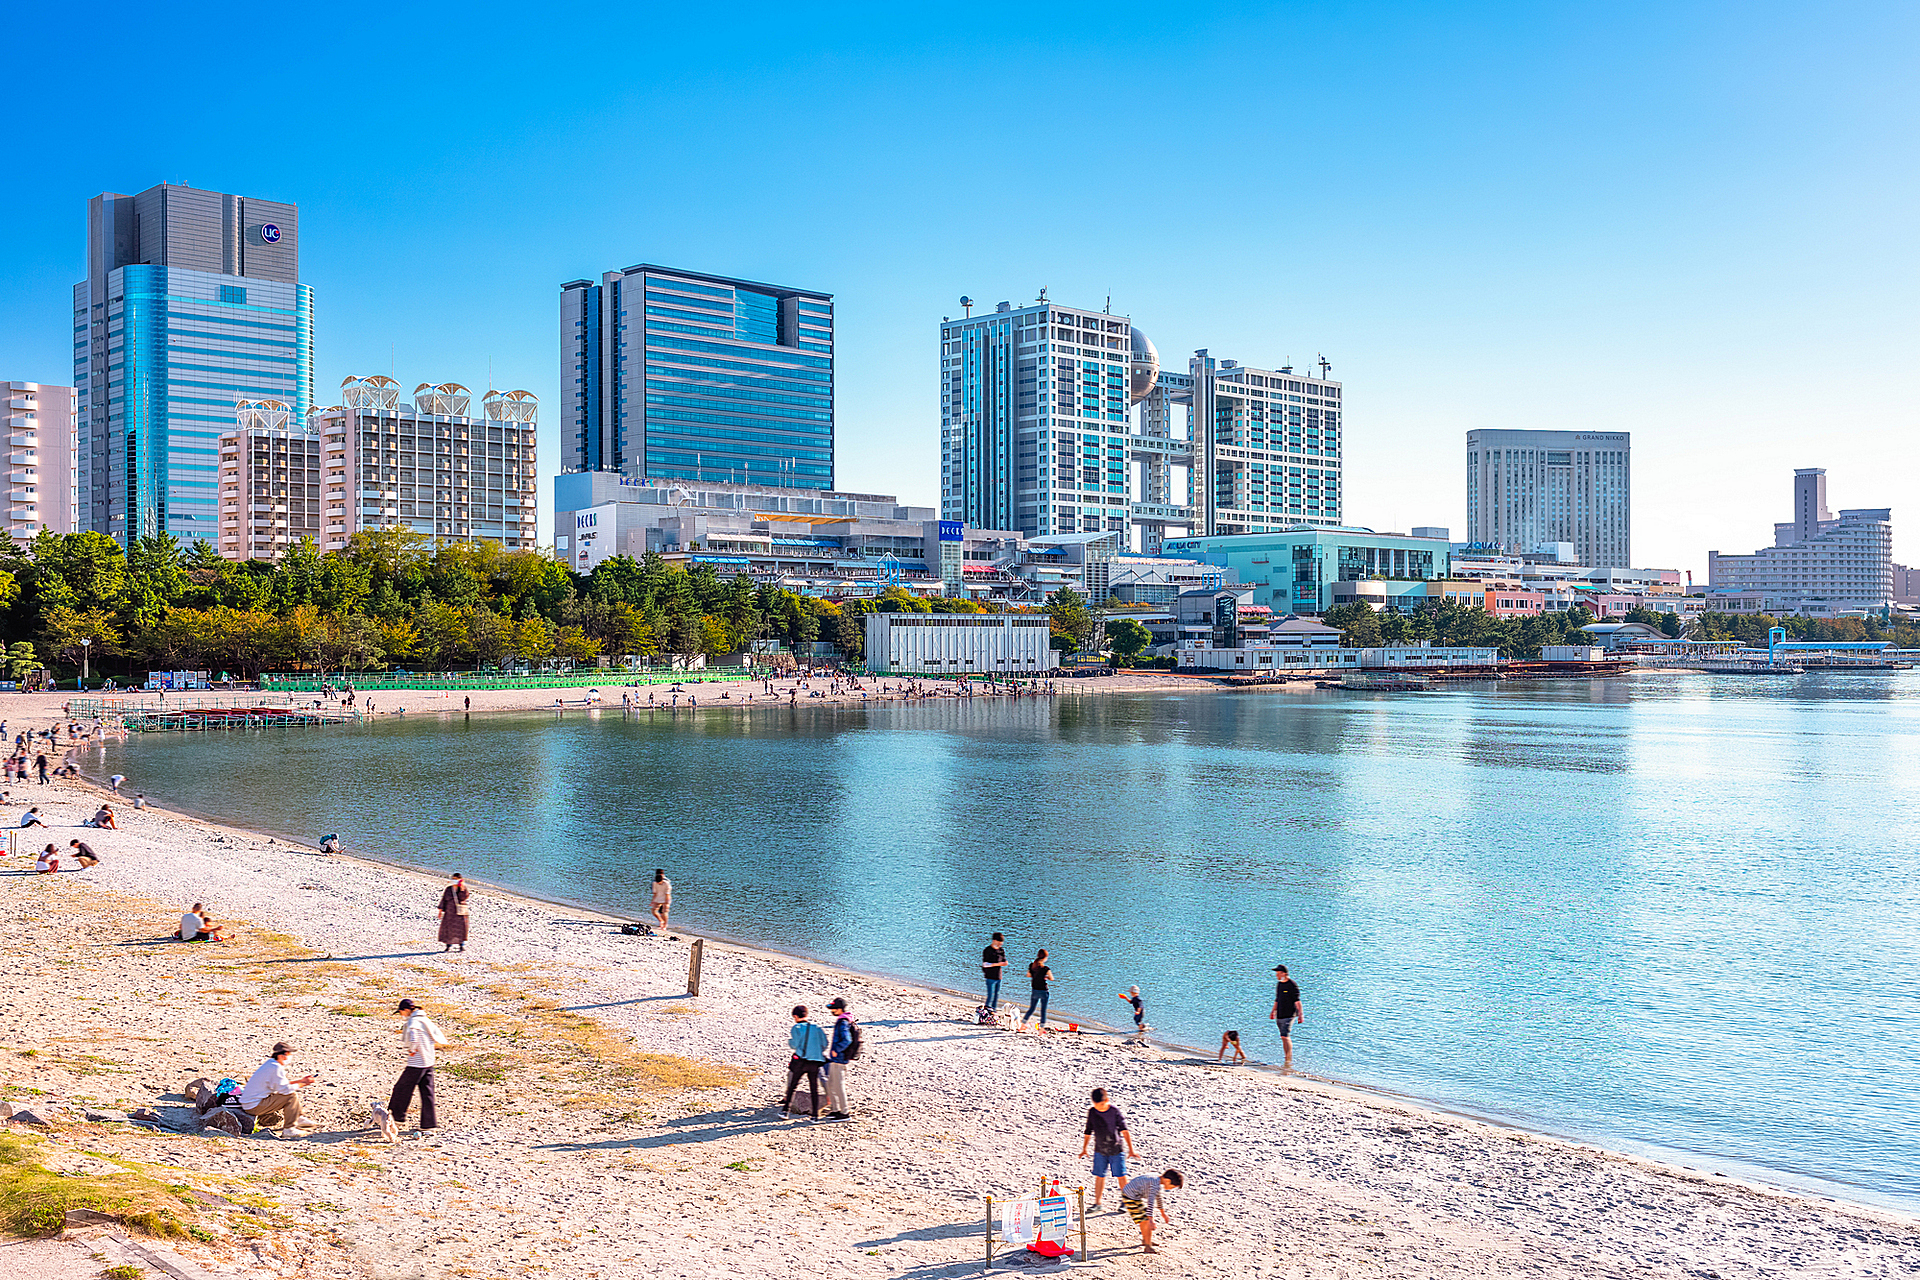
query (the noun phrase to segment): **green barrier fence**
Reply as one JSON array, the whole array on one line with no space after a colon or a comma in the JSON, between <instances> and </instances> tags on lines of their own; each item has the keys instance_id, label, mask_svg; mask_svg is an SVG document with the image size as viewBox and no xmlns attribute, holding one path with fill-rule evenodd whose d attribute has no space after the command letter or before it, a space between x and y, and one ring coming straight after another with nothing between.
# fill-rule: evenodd
<instances>
[{"instance_id":1,"label":"green barrier fence","mask_svg":"<svg viewBox=\"0 0 1920 1280\"><path fill-rule=\"evenodd\" d=\"M725 668L687 672L650 669L636 672L622 669L608 669L513 676L496 673L449 672L396 675L389 673L361 672L329 675L324 679L312 673L274 673L261 676L262 692L318 692L324 685L338 690L345 682L360 692L421 690L431 691L527 690L553 688L617 687L679 683L736 682L761 678L768 673L753 669Z\"/></svg>"}]
</instances>

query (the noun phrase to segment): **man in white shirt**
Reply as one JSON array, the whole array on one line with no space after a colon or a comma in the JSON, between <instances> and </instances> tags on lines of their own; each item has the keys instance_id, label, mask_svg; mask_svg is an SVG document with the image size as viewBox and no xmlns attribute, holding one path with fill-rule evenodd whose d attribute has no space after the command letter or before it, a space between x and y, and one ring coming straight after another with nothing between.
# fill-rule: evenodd
<instances>
[{"instance_id":1,"label":"man in white shirt","mask_svg":"<svg viewBox=\"0 0 1920 1280\"><path fill-rule=\"evenodd\" d=\"M191 911L182 915L180 927L175 936L176 939L184 941L197 941L202 935L205 921L200 913L204 910L204 905L196 901Z\"/></svg>"},{"instance_id":2,"label":"man in white shirt","mask_svg":"<svg viewBox=\"0 0 1920 1280\"><path fill-rule=\"evenodd\" d=\"M284 1041L274 1045L270 1058L254 1071L242 1088L239 1099L241 1108L255 1120L264 1136L290 1136L300 1124L301 1108L297 1090L313 1083L316 1077L311 1074L295 1079L289 1076L286 1066L294 1049ZM273 1134L271 1122L277 1117L280 1122L280 1134Z\"/></svg>"},{"instance_id":3,"label":"man in white shirt","mask_svg":"<svg viewBox=\"0 0 1920 1280\"><path fill-rule=\"evenodd\" d=\"M406 1013L407 1019L400 1032L403 1044L409 1051L408 1060L390 1096L388 1111L396 1125L404 1122L417 1088L420 1101L420 1128L422 1132L437 1128L434 1085L435 1049L448 1043L422 1009L411 998L400 1001L395 1014Z\"/></svg>"}]
</instances>

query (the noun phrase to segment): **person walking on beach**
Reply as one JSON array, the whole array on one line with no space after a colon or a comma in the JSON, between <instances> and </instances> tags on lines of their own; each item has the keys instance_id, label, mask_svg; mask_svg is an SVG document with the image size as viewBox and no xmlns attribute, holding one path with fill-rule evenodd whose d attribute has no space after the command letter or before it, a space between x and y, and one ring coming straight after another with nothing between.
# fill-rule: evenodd
<instances>
[{"instance_id":1,"label":"person walking on beach","mask_svg":"<svg viewBox=\"0 0 1920 1280\"><path fill-rule=\"evenodd\" d=\"M419 1129L423 1134L438 1127L434 1086L435 1049L448 1043L437 1027L411 998L400 1001L394 1012L407 1015L399 1036L410 1055L391 1093L387 1110L395 1126L404 1123L416 1089L419 1095L420 1109Z\"/></svg>"},{"instance_id":2,"label":"person walking on beach","mask_svg":"<svg viewBox=\"0 0 1920 1280\"><path fill-rule=\"evenodd\" d=\"M982 951L982 966L985 983L985 1005L991 1010L997 1009L1002 977L1007 963L1003 933L995 932L986 948Z\"/></svg>"},{"instance_id":3,"label":"person walking on beach","mask_svg":"<svg viewBox=\"0 0 1920 1280\"><path fill-rule=\"evenodd\" d=\"M1023 1031L1035 1010L1039 1009L1039 1027L1041 1031L1045 1030L1050 992L1051 970L1047 963L1048 951L1044 948L1039 950L1037 957L1028 967L1031 992L1030 1004L1019 1025Z\"/></svg>"},{"instance_id":4,"label":"person walking on beach","mask_svg":"<svg viewBox=\"0 0 1920 1280\"><path fill-rule=\"evenodd\" d=\"M259 1124L263 1136L292 1137L297 1129L309 1127L301 1124L301 1107L298 1090L313 1083L316 1078L312 1073L297 1079L290 1077L287 1067L294 1050L286 1041L274 1044L269 1058L251 1074L240 1093L239 1106ZM279 1120L279 1134L275 1134L271 1122Z\"/></svg>"},{"instance_id":5,"label":"person walking on beach","mask_svg":"<svg viewBox=\"0 0 1920 1280\"><path fill-rule=\"evenodd\" d=\"M463 699L463 711L466 713L470 713L471 707L471 700L470 696L465 696Z\"/></svg>"},{"instance_id":6,"label":"person walking on beach","mask_svg":"<svg viewBox=\"0 0 1920 1280\"><path fill-rule=\"evenodd\" d=\"M1157 1253L1152 1241L1154 1227L1151 1213L1157 1208L1163 1222L1171 1224L1162 1196L1163 1190L1178 1189L1184 1186L1184 1177L1177 1169L1169 1169L1157 1178L1147 1175L1137 1177L1123 1184L1120 1193L1122 1207L1140 1228L1143 1242L1143 1252Z\"/></svg>"},{"instance_id":7,"label":"person walking on beach","mask_svg":"<svg viewBox=\"0 0 1920 1280\"><path fill-rule=\"evenodd\" d=\"M35 765L40 785L44 786L49 785L49 763L45 753L37 754Z\"/></svg>"},{"instance_id":8,"label":"person walking on beach","mask_svg":"<svg viewBox=\"0 0 1920 1280\"><path fill-rule=\"evenodd\" d=\"M846 1075L848 1064L858 1056L861 1037L857 1026L851 1018L846 999L838 996L828 1004L835 1016L827 1057L828 1064L826 1073L829 1119L844 1120L851 1118L846 1093Z\"/></svg>"},{"instance_id":9,"label":"person walking on beach","mask_svg":"<svg viewBox=\"0 0 1920 1280\"><path fill-rule=\"evenodd\" d=\"M1274 970L1276 981L1276 994L1270 1017L1275 1023L1284 1047L1283 1070L1290 1070L1292 1055L1290 1029L1296 1021L1304 1024L1304 1010L1298 985L1291 980L1286 965L1277 965Z\"/></svg>"},{"instance_id":10,"label":"person walking on beach","mask_svg":"<svg viewBox=\"0 0 1920 1280\"><path fill-rule=\"evenodd\" d=\"M651 888L651 913L663 930L667 928L672 898L672 885L662 869L656 869L655 875Z\"/></svg>"},{"instance_id":11,"label":"person walking on beach","mask_svg":"<svg viewBox=\"0 0 1920 1280\"><path fill-rule=\"evenodd\" d=\"M443 953L458 948L462 953L468 936L468 903L469 893L462 873L455 873L451 882L444 890L436 909L439 915L438 939L443 943Z\"/></svg>"},{"instance_id":12,"label":"person walking on beach","mask_svg":"<svg viewBox=\"0 0 1920 1280\"><path fill-rule=\"evenodd\" d=\"M802 1077L808 1079L812 1119L817 1121L819 1117L821 1074L828 1050L828 1038L820 1027L808 1020L808 1008L798 1004L792 1011L793 1026L790 1032L790 1058L786 1088L781 1107L783 1114L790 1111L792 1098Z\"/></svg>"},{"instance_id":13,"label":"person walking on beach","mask_svg":"<svg viewBox=\"0 0 1920 1280\"><path fill-rule=\"evenodd\" d=\"M1118 993L1118 998L1130 1004L1137 1035L1143 1038L1148 1028L1145 1021L1144 1004L1138 986L1131 986L1128 992Z\"/></svg>"},{"instance_id":14,"label":"person walking on beach","mask_svg":"<svg viewBox=\"0 0 1920 1280\"><path fill-rule=\"evenodd\" d=\"M1094 1148L1093 1170L1095 1181L1093 1206L1097 1211L1101 1202L1105 1178L1114 1177L1117 1191L1124 1186L1126 1178L1126 1158L1137 1156L1132 1147L1130 1131L1120 1110L1111 1104L1105 1088L1095 1088L1091 1095L1092 1105L1087 1114L1080 1158L1085 1159L1089 1142Z\"/></svg>"}]
</instances>

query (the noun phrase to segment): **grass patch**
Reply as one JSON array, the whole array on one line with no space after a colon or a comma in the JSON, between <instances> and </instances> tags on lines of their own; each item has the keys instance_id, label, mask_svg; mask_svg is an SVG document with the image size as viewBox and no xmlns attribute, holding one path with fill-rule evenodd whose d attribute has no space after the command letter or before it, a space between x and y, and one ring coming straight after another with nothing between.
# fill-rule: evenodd
<instances>
[{"instance_id":1,"label":"grass patch","mask_svg":"<svg viewBox=\"0 0 1920 1280\"><path fill-rule=\"evenodd\" d=\"M336 1015L354 1017L367 1017L374 1016L374 1011L361 1006L353 1005L345 1005L332 1008L330 1012Z\"/></svg>"},{"instance_id":2,"label":"grass patch","mask_svg":"<svg viewBox=\"0 0 1920 1280\"><path fill-rule=\"evenodd\" d=\"M666 1015L689 1015L697 1012L690 1006L679 1004L673 1004L665 1007L661 1012Z\"/></svg>"},{"instance_id":3,"label":"grass patch","mask_svg":"<svg viewBox=\"0 0 1920 1280\"><path fill-rule=\"evenodd\" d=\"M463 1081L474 1083L496 1084L504 1082L507 1072L514 1064L503 1055L489 1052L470 1061L441 1064L438 1069L442 1073Z\"/></svg>"},{"instance_id":4,"label":"grass patch","mask_svg":"<svg viewBox=\"0 0 1920 1280\"><path fill-rule=\"evenodd\" d=\"M144 1269L131 1264L118 1264L106 1268L100 1273L104 1280L139 1280L145 1273Z\"/></svg>"},{"instance_id":5,"label":"grass patch","mask_svg":"<svg viewBox=\"0 0 1920 1280\"><path fill-rule=\"evenodd\" d=\"M51 1172L36 1160L29 1142L13 1135L0 1135L0 1227L19 1237L54 1236L63 1230L68 1210L88 1210L107 1215L135 1231L154 1237L187 1237L195 1212L175 1188L138 1174L70 1175Z\"/></svg>"}]
</instances>

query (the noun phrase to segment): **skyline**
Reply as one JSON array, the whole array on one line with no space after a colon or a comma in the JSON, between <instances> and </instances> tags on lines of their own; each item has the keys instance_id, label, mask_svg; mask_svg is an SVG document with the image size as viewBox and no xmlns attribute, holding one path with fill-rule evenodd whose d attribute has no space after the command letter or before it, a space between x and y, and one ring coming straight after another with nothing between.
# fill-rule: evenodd
<instances>
[{"instance_id":1,"label":"skyline","mask_svg":"<svg viewBox=\"0 0 1920 1280\"><path fill-rule=\"evenodd\" d=\"M541 398L541 530L550 528L558 442L560 284L643 260L818 289L836 296L839 487L939 505L938 325L965 293L985 307L1035 296L1131 316L1175 368L1196 348L1268 368L1327 356L1347 392L1345 520L1384 531L1439 524L1465 535L1465 432L1479 428L1629 431L1635 436L1636 564L1704 573L1707 551L1752 552L1788 514L1792 470L1826 467L1834 507L1913 509L1916 481L1897 464L1916 415L1896 373L1913 342L1915 253L1893 211L1911 205L1914 92L1901 78L1920 19L1892 5L1859 7L1807 28L1795 6L1531 11L1487 4L1440 17L1408 8L1286 5L1162 27L1114 6L1023 18L1018 40L854 10L801 27L780 10L728 32L648 14L599 20L600 48L725 50L724 61L651 57L580 87L568 29L514 26L504 10L337 21L282 23L289 75L321 87L288 116L242 112L213 90L173 103L172 131L102 131L108 108L67 90L48 59L21 67L16 147L37 157L33 180L1 214L0 377L71 385L69 290L85 273L85 201L171 180L301 205L304 280L314 287L319 402L348 375L392 372L402 381L528 388ZM115 24L163 63L187 46L175 30L129 7ZM393 81L392 61L433 41L439 63L480 77ZM58 23L30 15L22 38L57 48L72 39ZM494 87L482 73L490 58L519 72Z\"/></svg>"}]
</instances>

